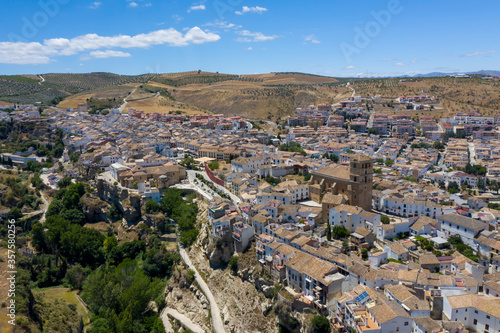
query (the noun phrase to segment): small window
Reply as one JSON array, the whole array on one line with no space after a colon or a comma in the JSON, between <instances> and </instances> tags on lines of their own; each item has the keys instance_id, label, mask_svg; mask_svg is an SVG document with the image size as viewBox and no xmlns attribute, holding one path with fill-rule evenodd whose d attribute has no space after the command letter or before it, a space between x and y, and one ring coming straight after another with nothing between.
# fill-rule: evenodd
<instances>
[{"instance_id":1,"label":"small window","mask_svg":"<svg viewBox=\"0 0 500 333\"><path fill-rule=\"evenodd\" d=\"M490 319L490 316L488 315L485 317L488 319Z\"/></svg>"},{"instance_id":2,"label":"small window","mask_svg":"<svg viewBox=\"0 0 500 333\"><path fill-rule=\"evenodd\" d=\"M473 322L474 325L477 325L477 319L474 319Z\"/></svg>"}]
</instances>

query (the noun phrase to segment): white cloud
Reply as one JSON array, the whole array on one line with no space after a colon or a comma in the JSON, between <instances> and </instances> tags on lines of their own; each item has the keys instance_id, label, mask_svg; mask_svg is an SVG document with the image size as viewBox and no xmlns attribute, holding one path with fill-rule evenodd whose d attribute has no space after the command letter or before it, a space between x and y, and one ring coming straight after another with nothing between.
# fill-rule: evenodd
<instances>
[{"instance_id":1,"label":"white cloud","mask_svg":"<svg viewBox=\"0 0 500 333\"><path fill-rule=\"evenodd\" d=\"M399 66L401 66L399 67L406 66L406 64L404 63L399 62L394 65Z\"/></svg>"},{"instance_id":2,"label":"white cloud","mask_svg":"<svg viewBox=\"0 0 500 333\"><path fill-rule=\"evenodd\" d=\"M319 39L318 41L314 34L312 34L310 35L305 37L304 42L305 43L310 42L315 44L319 44L320 43Z\"/></svg>"},{"instance_id":3,"label":"white cloud","mask_svg":"<svg viewBox=\"0 0 500 333\"><path fill-rule=\"evenodd\" d=\"M262 13L267 11L267 9L266 8L257 6L253 7L243 6L241 11L235 11L235 14L240 15L242 15L246 13L255 13L262 14Z\"/></svg>"},{"instance_id":4,"label":"white cloud","mask_svg":"<svg viewBox=\"0 0 500 333\"><path fill-rule=\"evenodd\" d=\"M0 42L0 63L13 64L46 64L53 60L53 56L68 56L87 51L105 49L120 48L124 49L131 48L147 48L155 45L184 46L191 44L199 44L218 41L221 37L215 33L205 32L198 27L193 27L184 34L172 28L160 30L133 36L124 35L110 36L100 36L96 34L81 35L71 39L61 38L56 38L44 40L43 43L35 42L26 43L24 42Z\"/></svg>"},{"instance_id":5,"label":"white cloud","mask_svg":"<svg viewBox=\"0 0 500 333\"><path fill-rule=\"evenodd\" d=\"M101 2L94 2L88 7L91 9L95 9L99 8L102 4Z\"/></svg>"},{"instance_id":6,"label":"white cloud","mask_svg":"<svg viewBox=\"0 0 500 333\"><path fill-rule=\"evenodd\" d=\"M398 58L385 58L381 61L387 62L401 60Z\"/></svg>"},{"instance_id":7,"label":"white cloud","mask_svg":"<svg viewBox=\"0 0 500 333\"><path fill-rule=\"evenodd\" d=\"M496 50L490 50L486 51L479 51L468 53L463 56L467 57L472 57L496 53Z\"/></svg>"},{"instance_id":8,"label":"white cloud","mask_svg":"<svg viewBox=\"0 0 500 333\"><path fill-rule=\"evenodd\" d=\"M250 51L254 49L252 47L248 47L247 50Z\"/></svg>"},{"instance_id":9,"label":"white cloud","mask_svg":"<svg viewBox=\"0 0 500 333\"><path fill-rule=\"evenodd\" d=\"M414 58L409 62L413 63L417 63L418 59L416 58Z\"/></svg>"},{"instance_id":10,"label":"white cloud","mask_svg":"<svg viewBox=\"0 0 500 333\"><path fill-rule=\"evenodd\" d=\"M280 36L275 35L267 36L260 32L251 32L247 30L237 31L236 33L242 36L237 38L236 41L241 42L257 42L273 40L279 37Z\"/></svg>"},{"instance_id":11,"label":"white cloud","mask_svg":"<svg viewBox=\"0 0 500 333\"><path fill-rule=\"evenodd\" d=\"M345 67L345 69L353 69L356 67L352 65L349 66Z\"/></svg>"},{"instance_id":12,"label":"white cloud","mask_svg":"<svg viewBox=\"0 0 500 333\"><path fill-rule=\"evenodd\" d=\"M92 58L101 58L120 57L130 57L131 55L132 54L120 51L111 50L107 50L105 51L94 51L90 52L89 56Z\"/></svg>"},{"instance_id":13,"label":"white cloud","mask_svg":"<svg viewBox=\"0 0 500 333\"><path fill-rule=\"evenodd\" d=\"M187 12L190 13L188 12L199 10L205 10L206 8L206 6L202 4L198 4L200 5L193 5L189 8Z\"/></svg>"},{"instance_id":14,"label":"white cloud","mask_svg":"<svg viewBox=\"0 0 500 333\"><path fill-rule=\"evenodd\" d=\"M229 29L239 29L243 26L232 23L231 23L224 21L219 20L215 20L215 21L204 24L204 26L210 26L212 27L226 29L226 31Z\"/></svg>"},{"instance_id":15,"label":"white cloud","mask_svg":"<svg viewBox=\"0 0 500 333\"><path fill-rule=\"evenodd\" d=\"M127 0L128 3L129 1L129 7L133 8L142 7L149 7L153 5L149 2L143 2L146 0Z\"/></svg>"}]
</instances>

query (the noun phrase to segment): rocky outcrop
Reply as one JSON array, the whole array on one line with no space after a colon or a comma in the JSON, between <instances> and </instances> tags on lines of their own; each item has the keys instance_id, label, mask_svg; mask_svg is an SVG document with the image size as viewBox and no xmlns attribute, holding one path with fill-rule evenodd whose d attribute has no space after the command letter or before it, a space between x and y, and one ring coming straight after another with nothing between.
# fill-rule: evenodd
<instances>
[{"instance_id":1,"label":"rocky outcrop","mask_svg":"<svg viewBox=\"0 0 500 333\"><path fill-rule=\"evenodd\" d=\"M96 183L97 193L100 199L104 200L110 204L116 204L118 208L122 213L127 225L133 225L138 223L141 218L141 198L138 193L133 191L131 192L126 188L124 188L119 185L114 185L101 178L97 178Z\"/></svg>"},{"instance_id":2,"label":"rocky outcrop","mask_svg":"<svg viewBox=\"0 0 500 333\"><path fill-rule=\"evenodd\" d=\"M108 220L107 212L109 211L109 204L102 200L96 197L87 194L82 197L82 204L83 212L85 215L86 222L91 223L99 222Z\"/></svg>"},{"instance_id":3,"label":"rocky outcrop","mask_svg":"<svg viewBox=\"0 0 500 333\"><path fill-rule=\"evenodd\" d=\"M150 227L154 228L158 230L163 230L164 226L166 222L165 216L161 213L156 213L158 214L145 214L143 215L143 219L144 223L148 225Z\"/></svg>"},{"instance_id":4,"label":"rocky outcrop","mask_svg":"<svg viewBox=\"0 0 500 333\"><path fill-rule=\"evenodd\" d=\"M128 225L133 225L140 221L141 217L141 197L135 194L131 194L127 199L122 200L120 204L117 204L118 208L122 211L124 218Z\"/></svg>"},{"instance_id":5,"label":"rocky outcrop","mask_svg":"<svg viewBox=\"0 0 500 333\"><path fill-rule=\"evenodd\" d=\"M123 200L129 197L129 190L118 185L114 185L101 178L97 178L96 183L97 192L99 197L107 202L119 204Z\"/></svg>"},{"instance_id":6,"label":"rocky outcrop","mask_svg":"<svg viewBox=\"0 0 500 333\"><path fill-rule=\"evenodd\" d=\"M234 251L234 243L231 234L226 234L221 238L217 238L207 246L206 254L212 268L218 268L225 267L229 262L229 258L233 255Z\"/></svg>"}]
</instances>

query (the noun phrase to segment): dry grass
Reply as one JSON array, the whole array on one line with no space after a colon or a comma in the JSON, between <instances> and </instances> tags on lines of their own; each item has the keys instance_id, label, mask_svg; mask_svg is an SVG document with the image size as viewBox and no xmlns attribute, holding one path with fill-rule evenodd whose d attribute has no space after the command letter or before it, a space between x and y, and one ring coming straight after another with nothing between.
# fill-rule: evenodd
<instances>
[{"instance_id":1,"label":"dry grass","mask_svg":"<svg viewBox=\"0 0 500 333\"><path fill-rule=\"evenodd\" d=\"M77 311L82 317L84 325L87 326L90 322L90 317L87 310L78 299L76 295L77 295L77 290L72 291L68 288L58 287L53 288L43 289L42 292L45 296L57 299L63 300L70 304L74 304L77 308Z\"/></svg>"},{"instance_id":2,"label":"dry grass","mask_svg":"<svg viewBox=\"0 0 500 333\"><path fill-rule=\"evenodd\" d=\"M77 108L78 104L86 102L86 100L92 97L92 93L85 93L83 94L78 94L70 96L66 98L58 104L58 107L63 108Z\"/></svg>"},{"instance_id":3,"label":"dry grass","mask_svg":"<svg viewBox=\"0 0 500 333\"><path fill-rule=\"evenodd\" d=\"M189 115L204 113L208 113L207 111L201 108L184 103L170 100L163 97L164 96L159 96L145 100L135 101L128 102L125 108L126 111L130 108L143 111L146 113L168 113L171 111L175 111L179 110L182 111L182 114Z\"/></svg>"}]
</instances>

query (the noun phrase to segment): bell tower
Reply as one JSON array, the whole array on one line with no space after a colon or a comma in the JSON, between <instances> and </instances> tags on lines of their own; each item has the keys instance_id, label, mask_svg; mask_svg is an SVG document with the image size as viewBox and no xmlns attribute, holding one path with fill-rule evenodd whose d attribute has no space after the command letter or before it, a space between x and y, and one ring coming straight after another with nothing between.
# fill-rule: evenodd
<instances>
[{"instance_id":1,"label":"bell tower","mask_svg":"<svg viewBox=\"0 0 500 333\"><path fill-rule=\"evenodd\" d=\"M372 207L372 197L373 175L373 162L371 158L367 156L355 155L350 162L350 177L349 182L350 188L349 199L351 205L361 207L367 211L371 211Z\"/></svg>"}]
</instances>

